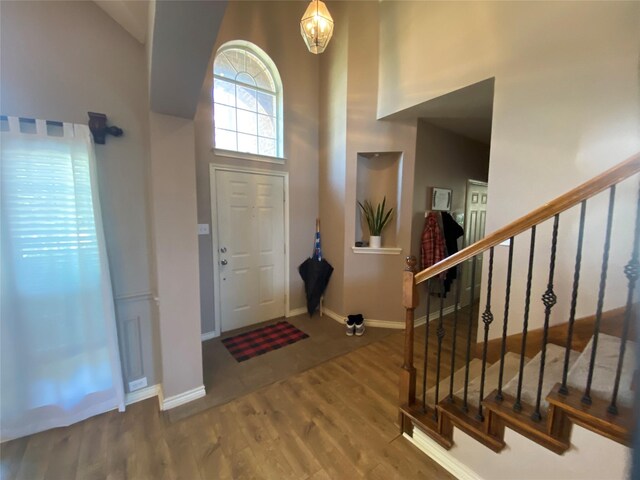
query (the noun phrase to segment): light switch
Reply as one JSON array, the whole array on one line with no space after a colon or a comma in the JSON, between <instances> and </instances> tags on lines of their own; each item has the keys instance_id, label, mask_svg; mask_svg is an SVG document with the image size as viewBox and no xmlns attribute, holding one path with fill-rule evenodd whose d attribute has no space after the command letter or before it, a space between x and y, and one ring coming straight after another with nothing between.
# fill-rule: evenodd
<instances>
[{"instance_id":1,"label":"light switch","mask_svg":"<svg viewBox=\"0 0 640 480\"><path fill-rule=\"evenodd\" d=\"M198 234L201 235L209 235L210 231L209 228L209 224L198 224Z\"/></svg>"}]
</instances>

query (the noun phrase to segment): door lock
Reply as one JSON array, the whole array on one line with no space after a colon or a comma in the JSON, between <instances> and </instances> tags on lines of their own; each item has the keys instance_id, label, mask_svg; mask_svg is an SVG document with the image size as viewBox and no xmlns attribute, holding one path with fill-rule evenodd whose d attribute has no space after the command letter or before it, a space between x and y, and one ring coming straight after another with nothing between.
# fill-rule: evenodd
<instances>
[{"instance_id":1,"label":"door lock","mask_svg":"<svg viewBox=\"0 0 640 480\"><path fill-rule=\"evenodd\" d=\"M220 263L222 264L220 265L227 265L228 263L229 262L225 259L222 259Z\"/></svg>"},{"instance_id":2,"label":"door lock","mask_svg":"<svg viewBox=\"0 0 640 480\"><path fill-rule=\"evenodd\" d=\"M220 250L221 253L225 253L227 252L227 248L226 247L222 247Z\"/></svg>"}]
</instances>

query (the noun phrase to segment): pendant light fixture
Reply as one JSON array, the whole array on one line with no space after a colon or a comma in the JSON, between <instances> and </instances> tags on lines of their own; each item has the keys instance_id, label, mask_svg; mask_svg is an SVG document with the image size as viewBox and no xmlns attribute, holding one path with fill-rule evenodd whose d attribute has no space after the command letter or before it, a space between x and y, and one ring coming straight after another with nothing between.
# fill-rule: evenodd
<instances>
[{"instance_id":1,"label":"pendant light fixture","mask_svg":"<svg viewBox=\"0 0 640 480\"><path fill-rule=\"evenodd\" d=\"M327 46L333 34L334 24L333 20L324 2L319 0L311 0L303 16L300 24L301 30L301 34L307 47L311 53L318 54L323 52Z\"/></svg>"}]
</instances>

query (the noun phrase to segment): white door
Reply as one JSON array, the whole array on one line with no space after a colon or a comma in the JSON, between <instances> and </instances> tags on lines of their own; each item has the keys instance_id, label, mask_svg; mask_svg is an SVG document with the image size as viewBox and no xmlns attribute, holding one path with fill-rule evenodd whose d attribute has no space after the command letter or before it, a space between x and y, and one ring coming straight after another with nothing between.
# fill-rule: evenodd
<instances>
[{"instance_id":1,"label":"white door","mask_svg":"<svg viewBox=\"0 0 640 480\"><path fill-rule=\"evenodd\" d=\"M285 312L285 252L284 229L284 178L279 176L227 171L215 171L218 244L218 275L221 311L221 328L223 332L283 316Z\"/></svg>"},{"instance_id":2,"label":"white door","mask_svg":"<svg viewBox=\"0 0 640 480\"><path fill-rule=\"evenodd\" d=\"M483 238L485 233L487 198L487 183L473 180L469 180L467 184L465 219L465 246L470 245Z\"/></svg>"},{"instance_id":3,"label":"white door","mask_svg":"<svg viewBox=\"0 0 640 480\"><path fill-rule=\"evenodd\" d=\"M473 180L468 180L467 185L465 215L465 246L468 246L483 238L485 234L487 199L487 183ZM476 300L479 298L482 275L482 255L478 255L476 262L476 268L474 296ZM470 279L472 267L472 260L469 260L465 266L464 284L469 291L471 283Z\"/></svg>"}]
</instances>

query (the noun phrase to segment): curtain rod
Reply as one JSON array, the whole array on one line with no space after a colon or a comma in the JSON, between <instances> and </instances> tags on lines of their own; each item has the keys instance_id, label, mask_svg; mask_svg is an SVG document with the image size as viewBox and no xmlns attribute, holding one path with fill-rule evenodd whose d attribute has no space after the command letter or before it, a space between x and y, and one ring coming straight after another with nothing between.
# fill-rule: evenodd
<instances>
[{"instance_id":1,"label":"curtain rod","mask_svg":"<svg viewBox=\"0 0 640 480\"><path fill-rule=\"evenodd\" d=\"M117 137L123 136L123 130L116 126L107 126L107 117L105 114L93 112L88 112L89 118L88 125L96 144L105 144L106 135L108 134ZM20 122L35 124L36 120L32 118L18 117ZM64 122L47 120L45 122L49 125L62 127ZM0 115L0 121L8 121L8 115Z\"/></svg>"},{"instance_id":2,"label":"curtain rod","mask_svg":"<svg viewBox=\"0 0 640 480\"><path fill-rule=\"evenodd\" d=\"M116 126L107 126L107 117L105 114L92 112L88 112L89 117L89 121L88 125L94 138L94 142L97 144L105 144L105 138L107 134L111 135L115 137L119 137L123 135L123 130Z\"/></svg>"}]
</instances>

